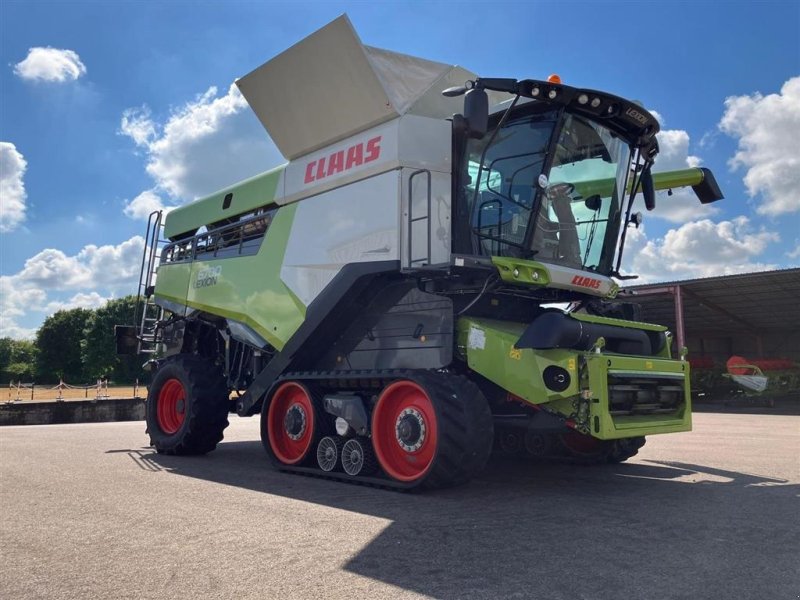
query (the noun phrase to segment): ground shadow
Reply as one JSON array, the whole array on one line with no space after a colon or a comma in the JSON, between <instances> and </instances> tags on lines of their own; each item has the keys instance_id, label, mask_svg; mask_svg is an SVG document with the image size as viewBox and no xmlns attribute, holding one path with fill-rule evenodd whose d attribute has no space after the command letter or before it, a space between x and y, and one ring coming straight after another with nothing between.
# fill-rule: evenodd
<instances>
[{"instance_id":1,"label":"ground shadow","mask_svg":"<svg viewBox=\"0 0 800 600\"><path fill-rule=\"evenodd\" d=\"M260 442L228 442L206 457L175 457L159 455L146 448L127 451L141 469L159 470L385 518L393 522L345 566L352 572L409 590L440 598L697 598L794 597L800 587L797 568L798 486L776 479L682 463L653 461L596 467L559 464L533 464L526 461L493 457L486 471L466 487L421 494L400 493L276 472L269 467Z\"/></svg>"}]
</instances>

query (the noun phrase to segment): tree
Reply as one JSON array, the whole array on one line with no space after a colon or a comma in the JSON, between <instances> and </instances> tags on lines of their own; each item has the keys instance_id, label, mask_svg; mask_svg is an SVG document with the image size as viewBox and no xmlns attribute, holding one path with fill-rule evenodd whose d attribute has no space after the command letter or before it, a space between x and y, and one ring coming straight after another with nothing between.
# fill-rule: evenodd
<instances>
[{"instance_id":1,"label":"tree","mask_svg":"<svg viewBox=\"0 0 800 600\"><path fill-rule=\"evenodd\" d=\"M0 380L4 383L8 383L7 372L7 368L12 361L12 353L14 340L8 337L0 338Z\"/></svg>"},{"instance_id":2,"label":"tree","mask_svg":"<svg viewBox=\"0 0 800 600\"><path fill-rule=\"evenodd\" d=\"M88 319L92 311L81 308L59 311L46 318L36 335L36 347L38 351L36 362L36 376L42 383L47 382L55 383L60 378L67 382L77 384L84 383L87 379L82 360L81 345Z\"/></svg>"},{"instance_id":3,"label":"tree","mask_svg":"<svg viewBox=\"0 0 800 600\"><path fill-rule=\"evenodd\" d=\"M82 354L87 376L91 379L108 378L117 383L129 383L145 377L141 367L142 359L139 355L117 356L114 335L114 325L131 324L134 315L136 299L135 295L122 298L108 301L106 305L93 311L87 320L82 345Z\"/></svg>"},{"instance_id":4,"label":"tree","mask_svg":"<svg viewBox=\"0 0 800 600\"><path fill-rule=\"evenodd\" d=\"M17 340L7 338L0 338L0 383L6 384L12 381L22 381L29 382L33 380L35 370L36 350L34 343L28 340Z\"/></svg>"}]
</instances>

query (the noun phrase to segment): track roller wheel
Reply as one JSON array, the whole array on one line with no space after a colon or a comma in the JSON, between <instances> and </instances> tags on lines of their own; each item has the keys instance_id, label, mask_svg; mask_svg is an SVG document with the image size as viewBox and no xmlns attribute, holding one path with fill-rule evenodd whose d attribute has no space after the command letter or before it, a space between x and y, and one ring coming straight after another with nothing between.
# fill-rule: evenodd
<instances>
[{"instance_id":1,"label":"track roller wheel","mask_svg":"<svg viewBox=\"0 0 800 600\"><path fill-rule=\"evenodd\" d=\"M523 449L523 439L518 430L517 429L506 428L506 429L495 432L497 437L497 443L500 451L507 455L515 456L520 454Z\"/></svg>"},{"instance_id":2,"label":"track roller wheel","mask_svg":"<svg viewBox=\"0 0 800 600\"><path fill-rule=\"evenodd\" d=\"M225 380L220 370L212 361L193 355L184 354L172 357L164 362L156 373L148 390L146 409L147 432L156 451L160 453L182 455L195 455L204 454L214 449L223 438L223 431L228 425L229 400Z\"/></svg>"},{"instance_id":3,"label":"track roller wheel","mask_svg":"<svg viewBox=\"0 0 800 600\"><path fill-rule=\"evenodd\" d=\"M326 436L321 438L317 446L316 457L317 455L317 463L321 470L325 472L330 472L335 470L340 464L341 449L344 444L344 440L338 437Z\"/></svg>"},{"instance_id":4,"label":"track roller wheel","mask_svg":"<svg viewBox=\"0 0 800 600\"><path fill-rule=\"evenodd\" d=\"M312 455L320 429L318 416L311 391L303 384L293 381L287 381L279 386L262 408L261 427L262 444L278 465L299 465Z\"/></svg>"},{"instance_id":5,"label":"track roller wheel","mask_svg":"<svg viewBox=\"0 0 800 600\"><path fill-rule=\"evenodd\" d=\"M352 438L345 443L342 449L341 460L343 469L347 474L352 476L363 475L368 475L375 472L377 464L373 451L367 439L364 443L358 438Z\"/></svg>"},{"instance_id":6,"label":"track roller wheel","mask_svg":"<svg viewBox=\"0 0 800 600\"><path fill-rule=\"evenodd\" d=\"M466 482L485 466L493 444L493 422L487 401L475 384L463 377L444 373L422 372L405 379L392 382L381 392L372 414L373 447L379 464L386 474L395 480L429 488L450 486Z\"/></svg>"},{"instance_id":7,"label":"track roller wheel","mask_svg":"<svg viewBox=\"0 0 800 600\"><path fill-rule=\"evenodd\" d=\"M552 454L552 449L553 443L551 434L532 431L526 431L524 443L526 452L529 456L535 459L542 459L546 458Z\"/></svg>"}]
</instances>

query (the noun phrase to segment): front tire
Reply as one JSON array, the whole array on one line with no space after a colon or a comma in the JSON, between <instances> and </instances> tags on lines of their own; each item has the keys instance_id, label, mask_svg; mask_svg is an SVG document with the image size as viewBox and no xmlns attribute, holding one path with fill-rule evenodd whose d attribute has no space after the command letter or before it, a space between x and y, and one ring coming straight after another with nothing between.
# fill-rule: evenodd
<instances>
[{"instance_id":1,"label":"front tire","mask_svg":"<svg viewBox=\"0 0 800 600\"><path fill-rule=\"evenodd\" d=\"M146 421L151 443L159 453L179 455L201 455L212 451L223 438L223 431L228 425L229 400L227 387L220 369L209 360L193 355L179 355L164 362L156 373L149 388L146 404Z\"/></svg>"}]
</instances>

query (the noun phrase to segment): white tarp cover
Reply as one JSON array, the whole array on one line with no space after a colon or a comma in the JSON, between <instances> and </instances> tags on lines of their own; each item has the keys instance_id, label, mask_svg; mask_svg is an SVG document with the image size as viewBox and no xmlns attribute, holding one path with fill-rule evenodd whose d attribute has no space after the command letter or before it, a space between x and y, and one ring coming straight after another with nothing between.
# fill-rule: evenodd
<instances>
[{"instance_id":1,"label":"white tarp cover","mask_svg":"<svg viewBox=\"0 0 800 600\"><path fill-rule=\"evenodd\" d=\"M362 45L347 16L343 15L237 81L237 85L283 155L291 160L386 121L407 113L443 118L461 110L462 99L441 97L441 90L452 85L458 85L475 76L461 68Z\"/></svg>"}]
</instances>

